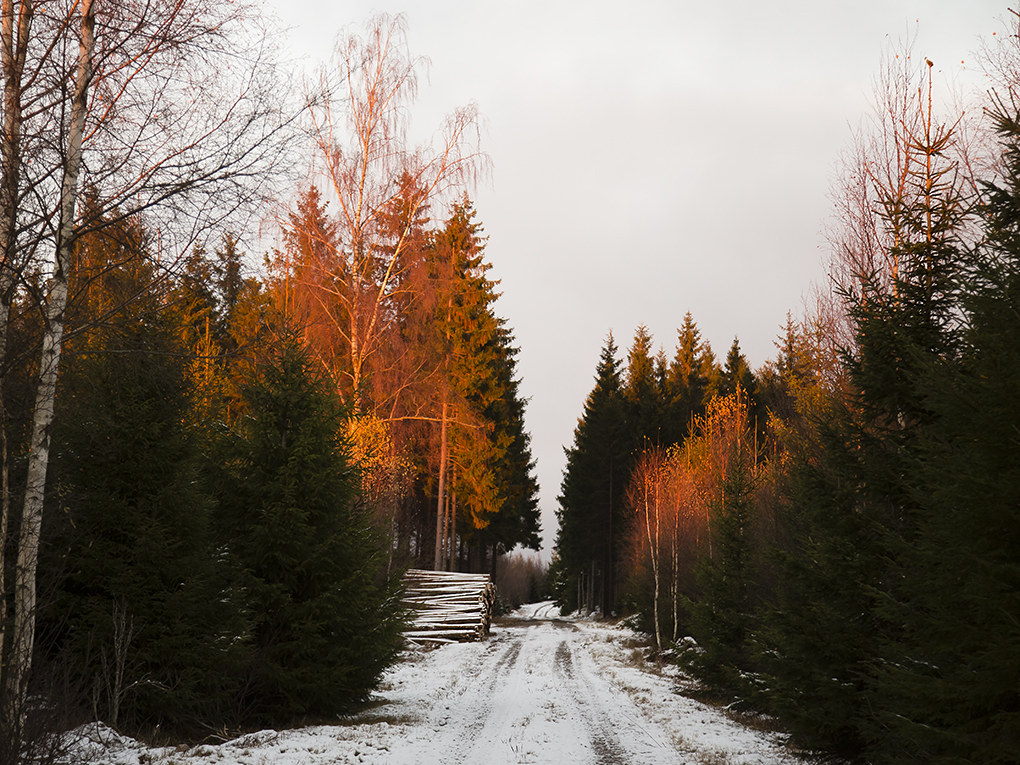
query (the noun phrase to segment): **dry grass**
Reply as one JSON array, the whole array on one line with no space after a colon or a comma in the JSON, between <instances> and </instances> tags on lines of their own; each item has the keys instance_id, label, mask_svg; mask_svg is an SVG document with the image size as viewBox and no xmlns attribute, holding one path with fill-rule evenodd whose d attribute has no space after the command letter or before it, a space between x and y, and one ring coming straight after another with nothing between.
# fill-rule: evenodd
<instances>
[{"instance_id":1,"label":"dry grass","mask_svg":"<svg viewBox=\"0 0 1020 765\"><path fill-rule=\"evenodd\" d=\"M730 765L731 759L728 753L724 751L715 749L704 750L694 753L699 765Z\"/></svg>"},{"instance_id":2,"label":"dry grass","mask_svg":"<svg viewBox=\"0 0 1020 765\"><path fill-rule=\"evenodd\" d=\"M764 733L787 733L786 729L782 726L777 718L755 710L736 707L732 698L698 684L693 684L687 687L680 688L678 692L683 696L715 708L731 719L745 727Z\"/></svg>"},{"instance_id":3,"label":"dry grass","mask_svg":"<svg viewBox=\"0 0 1020 765\"><path fill-rule=\"evenodd\" d=\"M422 716L408 713L397 714L386 709L390 702L382 698L374 698L361 706L357 713L343 718L330 724L340 727L351 727L359 725L384 723L395 726L416 724L422 721Z\"/></svg>"}]
</instances>

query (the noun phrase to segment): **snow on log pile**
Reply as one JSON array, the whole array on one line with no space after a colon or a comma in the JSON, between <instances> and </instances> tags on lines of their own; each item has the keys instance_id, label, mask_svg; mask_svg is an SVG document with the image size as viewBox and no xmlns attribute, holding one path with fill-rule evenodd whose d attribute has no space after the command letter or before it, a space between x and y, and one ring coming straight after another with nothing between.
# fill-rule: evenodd
<instances>
[{"instance_id":1,"label":"snow on log pile","mask_svg":"<svg viewBox=\"0 0 1020 765\"><path fill-rule=\"evenodd\" d=\"M407 640L413 643L444 643L480 640L488 635L495 602L495 589L488 574L468 574L453 572L413 570L406 571L404 579L405 589L404 604L412 613L411 628L404 633Z\"/></svg>"}]
</instances>

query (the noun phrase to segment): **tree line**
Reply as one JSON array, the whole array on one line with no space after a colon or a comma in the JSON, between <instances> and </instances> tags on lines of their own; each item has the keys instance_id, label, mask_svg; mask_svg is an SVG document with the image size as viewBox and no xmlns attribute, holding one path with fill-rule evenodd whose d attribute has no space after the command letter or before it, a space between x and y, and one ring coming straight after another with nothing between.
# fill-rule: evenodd
<instances>
[{"instance_id":1,"label":"tree line","mask_svg":"<svg viewBox=\"0 0 1020 765\"><path fill-rule=\"evenodd\" d=\"M490 570L515 545L538 546L537 490L511 330L496 313L497 283L488 276L484 231L467 192L489 165L477 144L477 109L454 110L432 146L411 147L406 130L424 60L409 53L405 19L380 15L338 36L334 57L301 86L287 80L273 53L273 32L253 2L117 4L55 0L4 0L0 41L5 96L0 215L0 449L3 453L0 553L0 763L55 758L53 729L94 718L125 731L197 738L212 732L337 717L365 699L400 648L399 576L409 566ZM246 254L270 209L279 244L257 264ZM290 171L299 162L312 169L303 180Z\"/></svg>"},{"instance_id":2,"label":"tree line","mask_svg":"<svg viewBox=\"0 0 1020 765\"><path fill-rule=\"evenodd\" d=\"M1020 759L1020 669L1018 637L1018 444L1020 227L1020 95L1015 88L1019 61L1015 35L988 52L990 83L982 112L940 114L932 62L903 51L883 61L873 121L864 125L844 158L834 196L839 220L830 232L832 290L823 290L804 320L789 319L776 343L778 355L753 374L740 364L737 343L721 368L686 316L673 359L651 354L649 333L639 327L624 364L610 335L568 453L560 497L560 527L551 575L562 607L636 612L648 633L706 688L742 707L778 717L799 747L856 762L1014 762Z\"/></svg>"}]
</instances>

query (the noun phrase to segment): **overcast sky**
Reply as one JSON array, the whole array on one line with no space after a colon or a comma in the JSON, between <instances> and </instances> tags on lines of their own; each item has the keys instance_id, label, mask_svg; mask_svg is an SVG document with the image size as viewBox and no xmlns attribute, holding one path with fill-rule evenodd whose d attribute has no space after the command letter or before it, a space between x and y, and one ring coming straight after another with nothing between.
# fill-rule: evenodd
<instances>
[{"instance_id":1,"label":"overcast sky","mask_svg":"<svg viewBox=\"0 0 1020 765\"><path fill-rule=\"evenodd\" d=\"M830 210L827 194L841 150L866 112L883 47L916 35L915 54L932 59L941 82L972 90L983 87L976 55L982 40L1003 34L1007 4L990 0L780 0L580 2L576 0L404 0L391 5L345 0L272 0L278 17L289 29L290 50L310 67L327 56L338 29L359 28L375 10L407 15L411 50L432 60L412 116L414 132L428 135L454 107L475 101L488 121L483 147L493 159L493 179L471 193L489 241L487 255L503 292L496 309L516 334L523 394L530 399L526 421L538 465L546 558L555 540L555 512L564 459L608 331L625 353L639 324L644 324L670 357L685 313L689 310L718 357L724 357L735 335L754 369L774 355L774 344L788 311L799 317L812 282L824 281L824 229Z\"/></svg>"}]
</instances>

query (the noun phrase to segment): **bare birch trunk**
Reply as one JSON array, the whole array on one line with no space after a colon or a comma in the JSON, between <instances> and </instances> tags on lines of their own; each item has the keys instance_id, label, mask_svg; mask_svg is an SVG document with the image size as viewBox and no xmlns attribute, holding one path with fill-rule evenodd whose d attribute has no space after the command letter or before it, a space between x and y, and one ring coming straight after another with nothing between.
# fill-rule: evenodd
<instances>
[{"instance_id":1,"label":"bare birch trunk","mask_svg":"<svg viewBox=\"0 0 1020 765\"><path fill-rule=\"evenodd\" d=\"M20 4L16 18L13 0L3 0L0 33L0 60L4 76L3 142L0 146L0 161L2 165L2 179L0 183L0 296L0 366L6 359L8 328L15 281L17 244L16 239L17 206L20 183L22 114L21 98L23 73L33 11L33 0L25 0ZM0 375L0 679L8 660L3 654L7 607L4 551L6 546L11 510L6 406L2 375Z\"/></svg>"},{"instance_id":2,"label":"bare birch trunk","mask_svg":"<svg viewBox=\"0 0 1020 765\"><path fill-rule=\"evenodd\" d=\"M645 487L645 519L646 531L649 542L649 550L651 559L654 583L653 594L653 602L654 624L656 648L662 650L659 610L660 595L659 552L659 538L658 495L657 477L653 476L656 494L655 501L655 527L653 532L651 520L652 509L648 501L648 486Z\"/></svg>"},{"instance_id":3,"label":"bare birch trunk","mask_svg":"<svg viewBox=\"0 0 1020 765\"><path fill-rule=\"evenodd\" d=\"M356 259L353 265L355 277L353 280L349 310L352 394L352 411L357 415L361 415L361 368L362 352L359 332L360 306L362 286L358 275L360 266ZM353 249L355 254L351 257L356 258L359 247L355 245Z\"/></svg>"},{"instance_id":4,"label":"bare birch trunk","mask_svg":"<svg viewBox=\"0 0 1020 765\"><path fill-rule=\"evenodd\" d=\"M24 707L27 678L30 670L34 645L37 596L36 581L40 533L60 356L72 250L78 178L81 166L83 133L92 71L94 44L94 21L93 0L83 0L81 8L81 34L62 185L54 269L47 304L47 321L40 361L39 381L33 417L33 429L15 575L13 632L5 698L8 706L6 719L18 726Z\"/></svg>"},{"instance_id":5,"label":"bare birch trunk","mask_svg":"<svg viewBox=\"0 0 1020 765\"><path fill-rule=\"evenodd\" d=\"M679 626L678 619L678 601L679 579L678 551L679 541L679 521L681 509L678 492L677 503L674 513L674 520L671 556L672 568L671 583L672 613L673 621L672 640L675 644L678 639ZM679 492L679 486L674 490Z\"/></svg>"}]
</instances>

